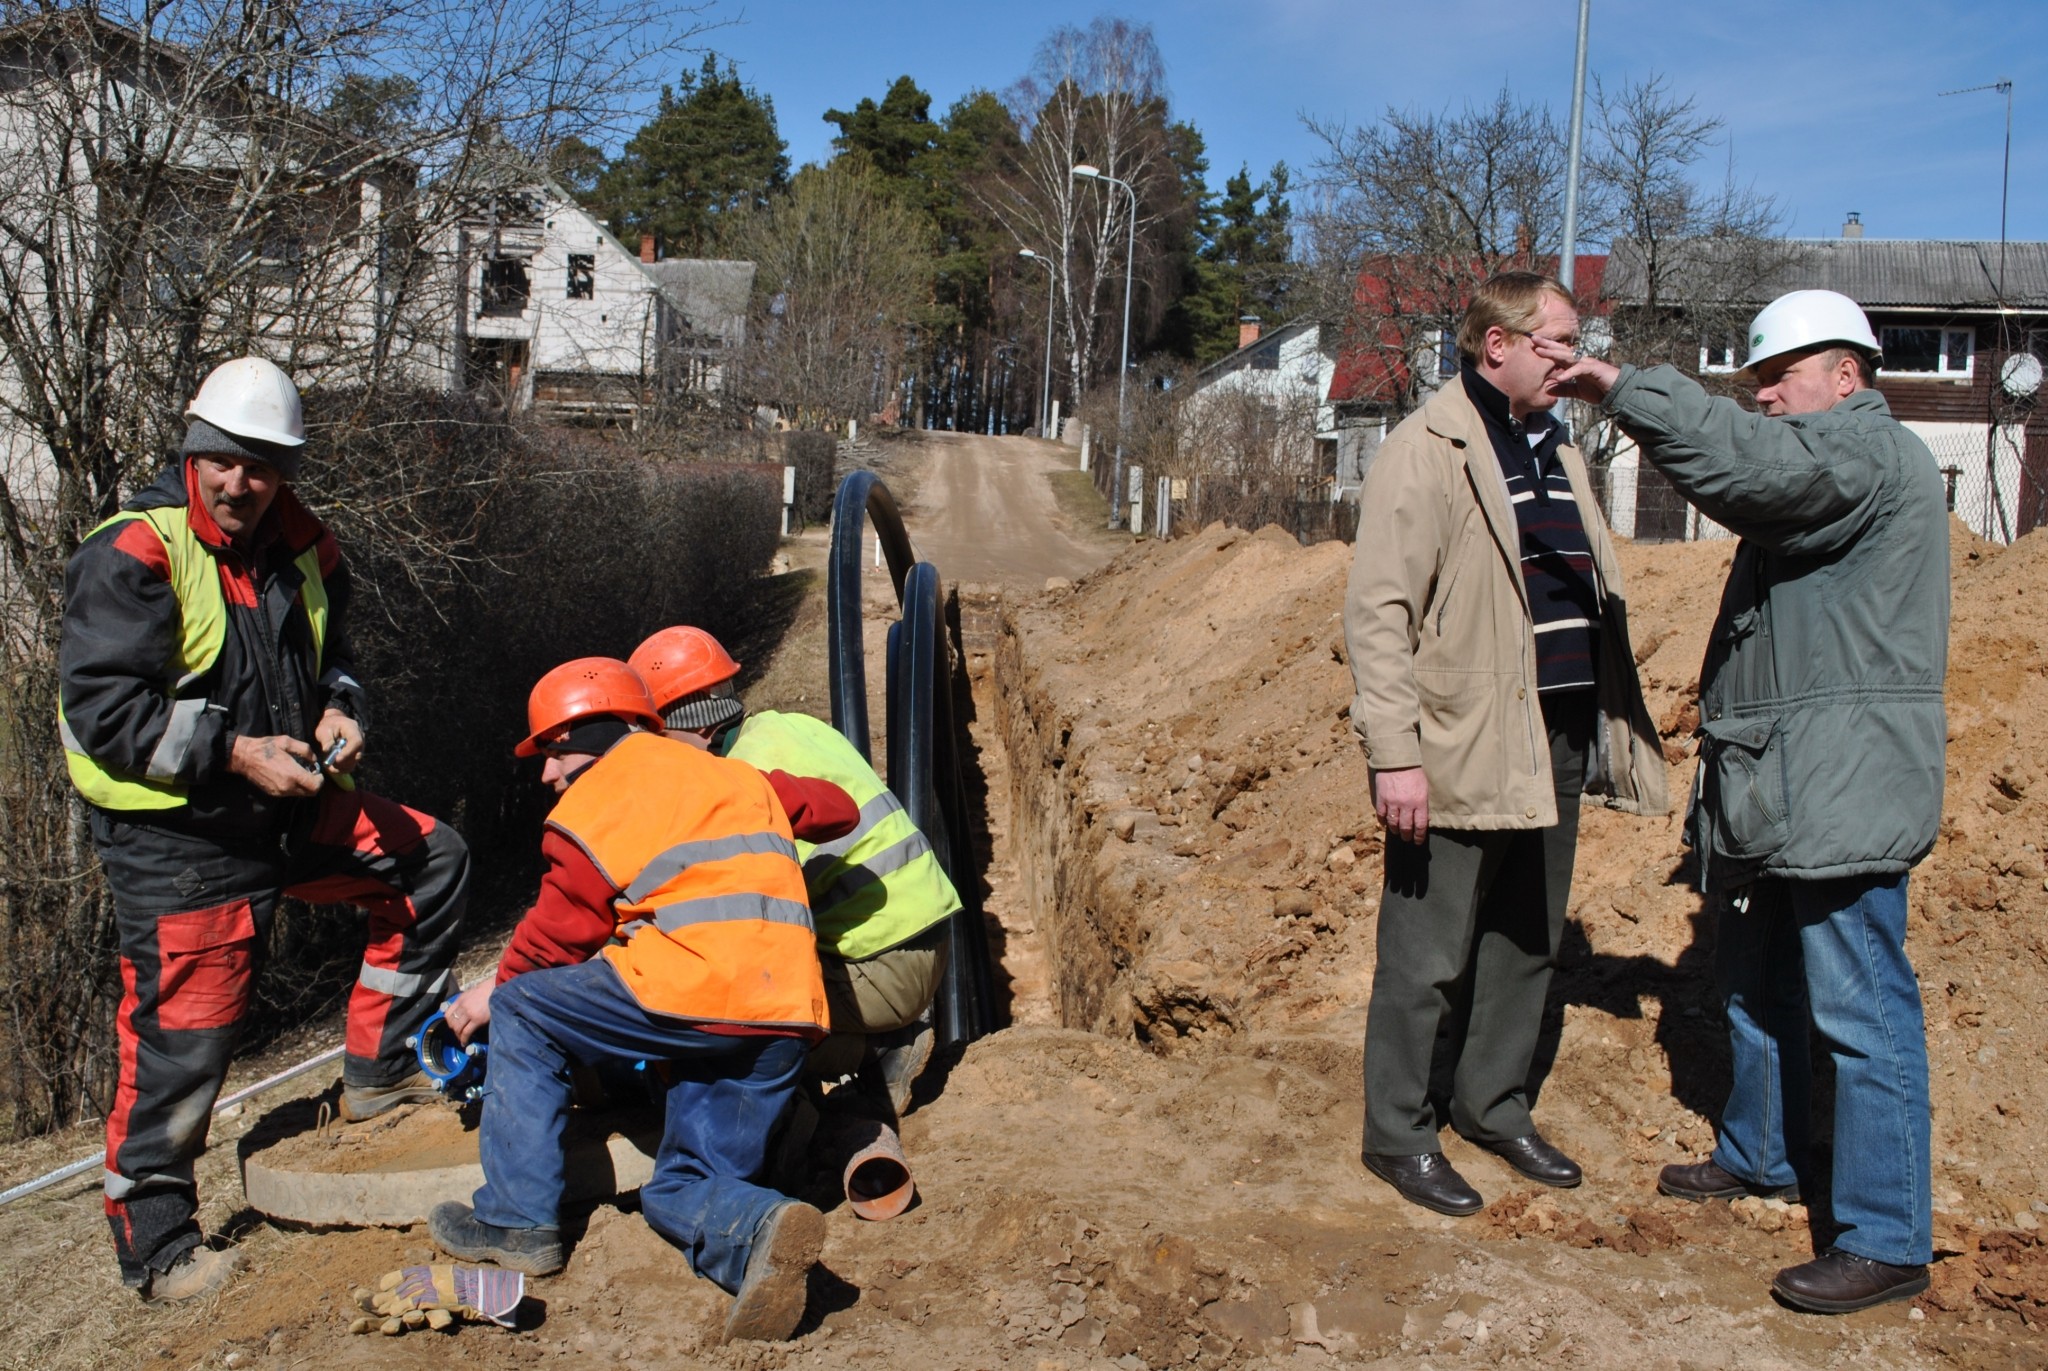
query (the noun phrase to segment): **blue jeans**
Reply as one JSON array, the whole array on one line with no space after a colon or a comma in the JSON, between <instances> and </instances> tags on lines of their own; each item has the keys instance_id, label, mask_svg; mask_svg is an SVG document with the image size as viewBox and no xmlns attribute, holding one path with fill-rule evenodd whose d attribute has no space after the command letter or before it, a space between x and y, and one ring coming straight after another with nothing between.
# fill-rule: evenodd
<instances>
[{"instance_id":1,"label":"blue jeans","mask_svg":"<svg viewBox=\"0 0 2048 1371\"><path fill-rule=\"evenodd\" d=\"M486 1181L473 1198L477 1218L504 1228L555 1228L564 1187L562 1137L570 1104L572 1065L630 1065L641 1060L668 1062L665 1126L652 1177L641 1189L642 1210L650 1226L684 1251L694 1272L736 1293L759 1225L787 1196L754 1183L765 1171L770 1136L792 1098L807 1053L799 1037L714 1034L642 1009L609 963L600 956L580 965L528 972L499 985L492 994L489 1055L481 1124L481 1159Z\"/></svg>"},{"instance_id":2,"label":"blue jeans","mask_svg":"<svg viewBox=\"0 0 2048 1371\"><path fill-rule=\"evenodd\" d=\"M1841 1230L1834 1245L1854 1255L1896 1265L1923 1265L1932 1259L1930 1121L1924 1021L1917 981L1905 951L1907 876L1806 881L1767 879L1719 895L1717 966L1731 1038L1734 1078L1713 1160L1730 1174L1765 1188L1790 1185L1807 1162L1810 1122L1809 1018L1837 1068L1832 1207Z\"/></svg>"}]
</instances>

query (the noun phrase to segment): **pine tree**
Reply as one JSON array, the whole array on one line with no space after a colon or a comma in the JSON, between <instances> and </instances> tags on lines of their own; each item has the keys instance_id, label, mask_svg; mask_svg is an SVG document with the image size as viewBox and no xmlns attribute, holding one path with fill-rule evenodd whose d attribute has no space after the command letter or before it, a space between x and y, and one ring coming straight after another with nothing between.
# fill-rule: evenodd
<instances>
[{"instance_id":1,"label":"pine tree","mask_svg":"<svg viewBox=\"0 0 2048 1371\"><path fill-rule=\"evenodd\" d=\"M742 205L761 209L788 182L789 168L785 142L779 136L772 100L743 82L730 60L721 72L716 54L707 54L700 72L683 76L679 88L664 88L656 114L607 166L586 203L629 242L646 231L671 255L702 255L712 250L719 215Z\"/></svg>"}]
</instances>

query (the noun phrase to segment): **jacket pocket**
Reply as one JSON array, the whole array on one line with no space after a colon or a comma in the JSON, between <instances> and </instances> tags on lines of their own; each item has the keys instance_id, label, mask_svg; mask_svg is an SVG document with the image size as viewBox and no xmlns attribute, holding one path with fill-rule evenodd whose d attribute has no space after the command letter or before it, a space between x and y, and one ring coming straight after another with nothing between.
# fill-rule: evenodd
<instances>
[{"instance_id":1,"label":"jacket pocket","mask_svg":"<svg viewBox=\"0 0 2048 1371\"><path fill-rule=\"evenodd\" d=\"M1700 726L1705 742L1701 764L1705 780L1699 802L1705 806L1716 848L1729 855L1764 859L1781 850L1787 838L1787 808L1782 739L1777 718L1741 718L1706 721Z\"/></svg>"}]
</instances>

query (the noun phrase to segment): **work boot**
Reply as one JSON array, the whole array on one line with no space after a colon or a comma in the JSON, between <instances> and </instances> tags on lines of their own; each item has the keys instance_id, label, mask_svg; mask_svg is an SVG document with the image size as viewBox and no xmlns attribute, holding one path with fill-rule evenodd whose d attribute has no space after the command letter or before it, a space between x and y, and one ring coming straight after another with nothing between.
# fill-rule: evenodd
<instances>
[{"instance_id":1,"label":"work boot","mask_svg":"<svg viewBox=\"0 0 2048 1371\"><path fill-rule=\"evenodd\" d=\"M402 1105L429 1102L445 1098L429 1077L422 1070L414 1072L392 1083L372 1086L344 1083L339 1113L344 1122L356 1123L368 1121Z\"/></svg>"},{"instance_id":2,"label":"work boot","mask_svg":"<svg viewBox=\"0 0 2048 1371\"><path fill-rule=\"evenodd\" d=\"M930 1062L935 1043L935 1033L930 1025L918 1021L897 1030L871 1036L870 1042L875 1050L874 1060L862 1070L862 1084L879 1096L886 1096L895 1115L899 1118L907 1111L915 1082Z\"/></svg>"},{"instance_id":3,"label":"work boot","mask_svg":"<svg viewBox=\"0 0 2048 1371\"><path fill-rule=\"evenodd\" d=\"M1751 1196L1781 1199L1789 1203L1799 1203L1800 1193L1797 1183L1781 1187L1755 1185L1726 1171L1710 1158L1700 1163L1667 1165L1660 1170L1658 1189L1663 1194L1695 1202Z\"/></svg>"},{"instance_id":4,"label":"work boot","mask_svg":"<svg viewBox=\"0 0 2048 1371\"><path fill-rule=\"evenodd\" d=\"M242 1255L236 1250L215 1250L202 1245L189 1249L167 1271L151 1272L140 1293L146 1303L183 1302L211 1295L223 1287L242 1265Z\"/></svg>"},{"instance_id":5,"label":"work boot","mask_svg":"<svg viewBox=\"0 0 2048 1371\"><path fill-rule=\"evenodd\" d=\"M1786 1303L1805 1312L1834 1313L1852 1312L1886 1302L1911 1297L1929 1288L1929 1278L1925 1265L1896 1266L1831 1248L1815 1260L1778 1272L1771 1290Z\"/></svg>"},{"instance_id":6,"label":"work boot","mask_svg":"<svg viewBox=\"0 0 2048 1371\"><path fill-rule=\"evenodd\" d=\"M429 1236L447 1254L465 1261L488 1262L533 1276L546 1276L561 1270L566 1262L557 1227L517 1228L499 1227L476 1218L470 1205L450 1200L437 1205L428 1216Z\"/></svg>"},{"instance_id":7,"label":"work boot","mask_svg":"<svg viewBox=\"0 0 2048 1371\"><path fill-rule=\"evenodd\" d=\"M772 1209L757 1229L740 1289L736 1294L725 1326L724 1341L745 1340L782 1341L794 1332L804 1313L809 1273L819 1258L825 1233L824 1215L811 1205L792 1199Z\"/></svg>"}]
</instances>

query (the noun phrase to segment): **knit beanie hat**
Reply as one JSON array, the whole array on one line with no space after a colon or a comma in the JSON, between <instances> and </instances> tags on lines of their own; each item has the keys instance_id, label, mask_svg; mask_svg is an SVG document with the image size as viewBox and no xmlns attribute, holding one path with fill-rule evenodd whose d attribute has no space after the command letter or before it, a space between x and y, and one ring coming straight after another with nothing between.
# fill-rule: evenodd
<instances>
[{"instance_id":1,"label":"knit beanie hat","mask_svg":"<svg viewBox=\"0 0 2048 1371\"><path fill-rule=\"evenodd\" d=\"M193 417L187 420L188 427L180 449L182 455L209 454L227 454L270 464L287 481L295 479L299 470L302 448L235 436L201 418Z\"/></svg>"},{"instance_id":2,"label":"knit beanie hat","mask_svg":"<svg viewBox=\"0 0 2048 1371\"><path fill-rule=\"evenodd\" d=\"M732 681L726 680L682 697L669 706L663 717L667 727L678 730L716 730L739 719L745 714L745 707L738 698Z\"/></svg>"}]
</instances>

